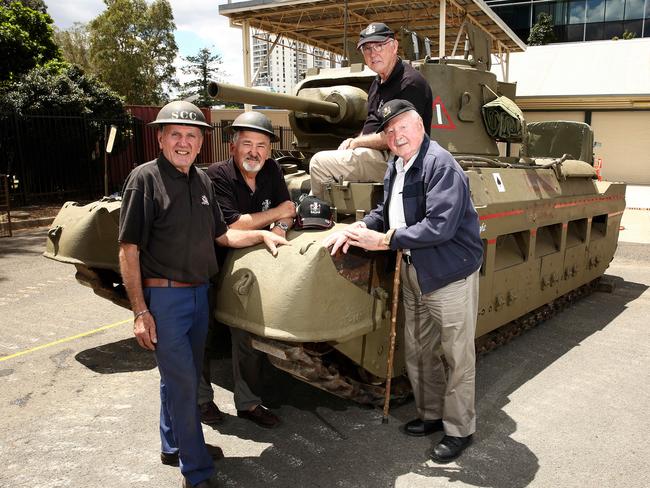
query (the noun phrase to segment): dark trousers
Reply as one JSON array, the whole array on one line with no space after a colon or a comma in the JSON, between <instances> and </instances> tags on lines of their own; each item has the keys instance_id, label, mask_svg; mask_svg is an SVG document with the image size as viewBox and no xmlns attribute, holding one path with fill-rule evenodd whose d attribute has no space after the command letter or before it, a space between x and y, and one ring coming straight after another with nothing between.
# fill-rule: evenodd
<instances>
[{"instance_id":1,"label":"dark trousers","mask_svg":"<svg viewBox=\"0 0 650 488\"><path fill-rule=\"evenodd\" d=\"M157 342L155 354L160 374L160 394L161 400L160 423L161 447L162 452L171 453L178 452L182 474L194 485L211 477L214 470L213 462L206 448L197 405L197 387L202 368L203 357L208 325L208 285L183 288L145 288L145 299L156 322Z\"/></svg>"}]
</instances>

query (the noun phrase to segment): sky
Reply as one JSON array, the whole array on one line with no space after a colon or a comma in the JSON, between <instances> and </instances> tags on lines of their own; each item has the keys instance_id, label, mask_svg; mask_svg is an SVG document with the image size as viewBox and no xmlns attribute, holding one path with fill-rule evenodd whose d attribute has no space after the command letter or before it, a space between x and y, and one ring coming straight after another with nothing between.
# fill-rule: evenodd
<instances>
[{"instance_id":1,"label":"sky","mask_svg":"<svg viewBox=\"0 0 650 488\"><path fill-rule=\"evenodd\" d=\"M181 57L196 54L201 48L206 47L213 53L221 55L223 60L222 68L228 75L223 81L228 83L243 84L243 72L241 30L229 27L229 21L227 17L219 15L217 6L228 2L225 0L169 0L172 8L177 29L175 33L176 42L179 48L179 56L174 63L178 69L183 63ZM106 7L102 0L45 0L50 15L53 19L56 26L62 29L68 28L75 22L86 23L100 14ZM185 81L179 68L176 73L180 81Z\"/></svg>"}]
</instances>

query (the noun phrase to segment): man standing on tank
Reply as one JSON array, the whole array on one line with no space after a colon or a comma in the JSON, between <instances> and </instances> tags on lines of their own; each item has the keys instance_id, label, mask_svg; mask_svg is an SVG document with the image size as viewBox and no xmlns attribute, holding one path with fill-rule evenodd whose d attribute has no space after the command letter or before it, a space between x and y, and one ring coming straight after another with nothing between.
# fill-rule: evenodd
<instances>
[{"instance_id":1,"label":"man standing on tank","mask_svg":"<svg viewBox=\"0 0 650 488\"><path fill-rule=\"evenodd\" d=\"M380 111L384 103L394 99L404 99L410 101L423 119L427 135L431 127L433 98L431 88L423 76L408 63L402 61L398 55L398 43L392 30L385 23L371 23L361 32L357 47L363 53L365 64L377 74L368 91L368 114L360 134L342 142L337 150L319 152L313 156L310 163L311 193L321 199L325 197L325 186L328 181L342 176L345 181L381 181L386 170L387 152L388 147L382 133L377 133L381 118Z\"/></svg>"},{"instance_id":2,"label":"man standing on tank","mask_svg":"<svg viewBox=\"0 0 650 488\"><path fill-rule=\"evenodd\" d=\"M418 417L404 425L405 434L413 436L422 436L444 430L444 436L430 453L435 462L447 462L457 458L470 443L476 428L475 399L475 349L474 342L478 301L478 276L483 254L478 217L470 198L468 179L452 155L427 136L420 116L408 101L394 100L386 103L382 109L383 120L377 130L384 132L388 145L396 156L389 163L384 182L384 201L362 220L326 238L324 244L332 247L332 255L341 247L345 253L351 244L369 250L404 250L401 271L402 302L405 313L405 355L407 371L413 389ZM441 348L449 368L447 375L439 353Z\"/></svg>"},{"instance_id":3,"label":"man standing on tank","mask_svg":"<svg viewBox=\"0 0 650 488\"><path fill-rule=\"evenodd\" d=\"M213 164L206 171L213 182L217 200L223 212L225 220L230 228L246 230L267 229L283 238L294 223L295 205L291 200L281 167L275 160L270 159L271 143L278 141L270 120L262 113L251 111L239 115L230 127L232 134L229 159ZM244 330L232 327L231 331L234 386L234 400L238 417L250 420L262 427L273 429L281 420L263 405L260 397L263 362L265 354L253 349L250 334ZM212 386L201 385L199 389L201 403L212 402Z\"/></svg>"},{"instance_id":4,"label":"man standing on tank","mask_svg":"<svg viewBox=\"0 0 650 488\"><path fill-rule=\"evenodd\" d=\"M157 138L161 152L157 159L136 167L127 178L124 185L119 228L119 259L121 272L134 314L134 334L141 347L154 351L159 369L161 406L160 414L161 460L163 464L180 465L184 487L208 488L216 485L212 477L214 470L213 458L222 456L219 448L205 444L197 406L197 385L201 370L208 323L208 281L218 270L214 247L215 240L221 246L244 247L263 242L275 254L277 245L288 243L282 237L267 231L245 231L227 228L209 177L193 164L202 146L204 129L211 128L200 110L190 102L176 101L163 106L153 124L158 126Z\"/></svg>"}]
</instances>

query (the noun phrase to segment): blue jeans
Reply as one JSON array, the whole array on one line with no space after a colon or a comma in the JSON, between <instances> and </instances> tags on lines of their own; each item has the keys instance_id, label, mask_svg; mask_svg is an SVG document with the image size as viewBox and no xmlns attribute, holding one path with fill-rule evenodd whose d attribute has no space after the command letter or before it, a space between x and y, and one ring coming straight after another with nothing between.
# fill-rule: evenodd
<instances>
[{"instance_id":1,"label":"blue jeans","mask_svg":"<svg viewBox=\"0 0 650 488\"><path fill-rule=\"evenodd\" d=\"M202 364L209 319L208 292L209 284L195 287L179 288L148 287L144 289L145 299L156 323L157 341L155 354L160 374L160 391L161 403L160 420L161 450L166 453L178 453L181 473L194 485L211 477L214 471L213 461L206 448L197 405L197 387L202 368Z\"/></svg>"}]
</instances>

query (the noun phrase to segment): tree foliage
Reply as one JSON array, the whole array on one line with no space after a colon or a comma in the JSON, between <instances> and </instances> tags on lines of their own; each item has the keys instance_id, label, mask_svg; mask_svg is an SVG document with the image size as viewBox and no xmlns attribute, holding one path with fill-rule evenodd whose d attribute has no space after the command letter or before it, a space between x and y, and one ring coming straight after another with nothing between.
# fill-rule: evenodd
<instances>
[{"instance_id":1,"label":"tree foliage","mask_svg":"<svg viewBox=\"0 0 650 488\"><path fill-rule=\"evenodd\" d=\"M0 82L10 80L28 71L34 67L52 60L59 59L60 53L53 40L52 19L48 14L28 7L17 1L9 2L3 1L0 5L0 58L3 62L0 66Z\"/></svg>"},{"instance_id":2,"label":"tree foliage","mask_svg":"<svg viewBox=\"0 0 650 488\"><path fill-rule=\"evenodd\" d=\"M168 99L167 90L176 86L174 60L178 50L174 36L175 25L171 6L167 0L155 0L149 5L143 0L104 0L108 8L89 23L90 41L90 57L94 72L131 104L162 104Z\"/></svg>"},{"instance_id":3,"label":"tree foliage","mask_svg":"<svg viewBox=\"0 0 650 488\"><path fill-rule=\"evenodd\" d=\"M0 0L0 6L8 7L12 3L20 3L24 6L38 12L45 14L47 13L47 7L43 0Z\"/></svg>"},{"instance_id":4,"label":"tree foliage","mask_svg":"<svg viewBox=\"0 0 650 488\"><path fill-rule=\"evenodd\" d=\"M537 22L532 27L527 41L528 45L534 46L539 45L544 45L553 42L555 39L555 35L553 29L553 20L551 16L541 11L537 18Z\"/></svg>"},{"instance_id":5,"label":"tree foliage","mask_svg":"<svg viewBox=\"0 0 650 488\"><path fill-rule=\"evenodd\" d=\"M194 104L201 107L208 107L214 104L215 100L208 95L207 87L210 81L219 81L225 74L222 70L222 57L218 54L212 54L208 48L201 48L196 55L185 57L186 66L181 67L181 71L187 75L191 75L192 79L182 84L181 89L180 97L186 99L191 99Z\"/></svg>"},{"instance_id":6,"label":"tree foliage","mask_svg":"<svg viewBox=\"0 0 650 488\"><path fill-rule=\"evenodd\" d=\"M63 62L55 61L42 66L36 67L9 86L1 93L0 102L0 112L14 113L21 115L44 113L62 113L78 115L82 114L91 115L97 118L120 118L124 116L125 112L122 101L117 94L104 84L91 75L86 75L80 67Z\"/></svg>"},{"instance_id":7,"label":"tree foliage","mask_svg":"<svg viewBox=\"0 0 650 488\"><path fill-rule=\"evenodd\" d=\"M69 29L54 29L54 38L61 51L63 58L68 62L80 66L87 73L93 73L93 70L90 59L90 38L87 25L76 21Z\"/></svg>"}]
</instances>

